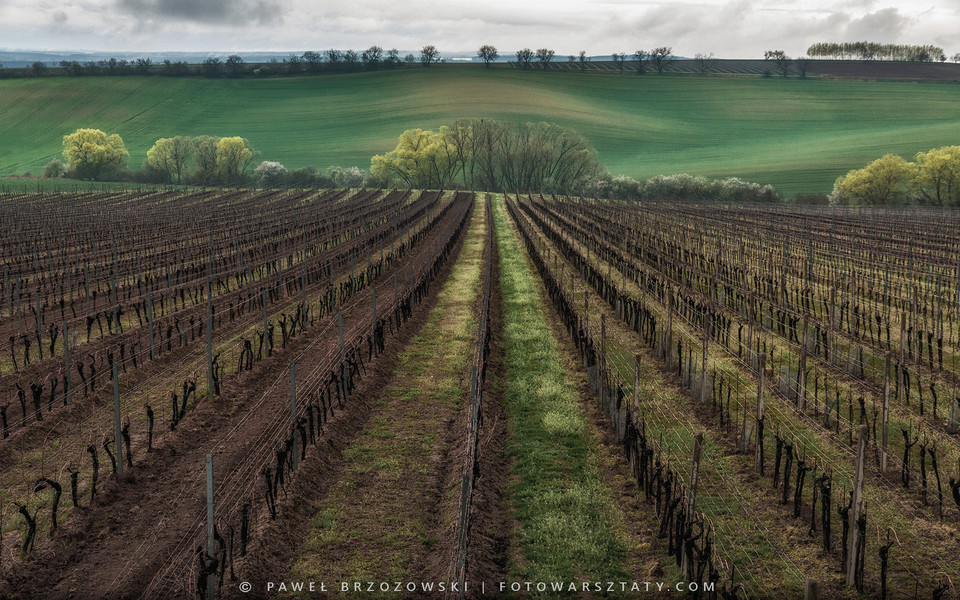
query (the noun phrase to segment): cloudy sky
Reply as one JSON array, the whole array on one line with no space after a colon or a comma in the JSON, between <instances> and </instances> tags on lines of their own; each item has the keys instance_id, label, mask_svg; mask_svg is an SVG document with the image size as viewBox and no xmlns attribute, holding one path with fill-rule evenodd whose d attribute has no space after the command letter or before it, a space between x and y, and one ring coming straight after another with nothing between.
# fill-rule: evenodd
<instances>
[{"instance_id":1,"label":"cloudy sky","mask_svg":"<svg viewBox=\"0 0 960 600\"><path fill-rule=\"evenodd\" d=\"M868 0L814 0L790 2L767 0L709 0L670 2L651 0L488 0L482 2L419 0L0 0L0 49L119 51L292 51L380 47L413 50L432 43L445 52L473 53L482 44L491 43L505 56L522 47L551 47L561 56L585 50L594 55L671 45L675 54L690 56L700 51L730 58L760 57L766 49L781 49L797 57L813 42L867 40L888 43L930 43L942 46L948 55L960 51L960 4L955 0L926 0L891 2Z\"/></svg>"}]
</instances>

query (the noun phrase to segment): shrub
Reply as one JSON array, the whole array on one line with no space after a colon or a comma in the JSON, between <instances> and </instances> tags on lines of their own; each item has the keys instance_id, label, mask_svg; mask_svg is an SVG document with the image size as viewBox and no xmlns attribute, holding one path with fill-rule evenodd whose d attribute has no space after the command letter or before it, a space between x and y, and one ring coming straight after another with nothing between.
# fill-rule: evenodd
<instances>
[{"instance_id":1,"label":"shrub","mask_svg":"<svg viewBox=\"0 0 960 600\"><path fill-rule=\"evenodd\" d=\"M260 187L269 188L282 187L285 183L285 177L287 170L281 163L273 161L263 161L254 171L259 183Z\"/></svg>"},{"instance_id":2,"label":"shrub","mask_svg":"<svg viewBox=\"0 0 960 600\"><path fill-rule=\"evenodd\" d=\"M55 159L51 161L45 166L44 173L44 177L49 178L58 178L63 177L66 173L66 164L63 162Z\"/></svg>"},{"instance_id":3,"label":"shrub","mask_svg":"<svg viewBox=\"0 0 960 600\"><path fill-rule=\"evenodd\" d=\"M363 187L368 176L367 172L354 166L346 168L338 166L333 166L328 169L327 176L332 182L335 187L352 188L356 188Z\"/></svg>"}]
</instances>

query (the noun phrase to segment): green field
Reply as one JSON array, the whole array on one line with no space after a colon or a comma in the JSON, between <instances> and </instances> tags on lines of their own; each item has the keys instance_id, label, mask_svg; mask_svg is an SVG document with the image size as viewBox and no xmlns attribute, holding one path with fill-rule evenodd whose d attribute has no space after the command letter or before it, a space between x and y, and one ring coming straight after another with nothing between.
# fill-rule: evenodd
<instances>
[{"instance_id":1,"label":"green field","mask_svg":"<svg viewBox=\"0 0 960 600\"><path fill-rule=\"evenodd\" d=\"M891 151L910 159L917 151L960 142L960 85L911 83L544 72L461 66L296 78L223 80L117 77L19 79L0 81L0 176L29 171L38 175L49 160L60 157L61 137L79 127L93 127L121 134L131 154L130 167L139 167L155 138L178 135L240 135L248 138L264 160L277 160L289 168L312 166L322 169L332 165L369 167L370 155L390 150L401 130L417 127L432 128L461 117L549 121L578 130L594 144L608 170L640 178L680 172L720 177L735 176L777 186L785 194L829 191L836 176Z\"/></svg>"}]
</instances>

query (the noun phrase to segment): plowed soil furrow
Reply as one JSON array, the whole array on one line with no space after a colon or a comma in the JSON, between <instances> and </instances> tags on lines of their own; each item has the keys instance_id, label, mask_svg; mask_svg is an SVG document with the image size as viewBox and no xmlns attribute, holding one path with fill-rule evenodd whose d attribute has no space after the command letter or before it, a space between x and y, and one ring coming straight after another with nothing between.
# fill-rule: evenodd
<instances>
[{"instance_id":1,"label":"plowed soil furrow","mask_svg":"<svg viewBox=\"0 0 960 600\"><path fill-rule=\"evenodd\" d=\"M235 379L227 379L222 396L199 405L179 428L178 435L168 437L148 458L140 457L129 475L120 480L106 476L109 467L101 463L101 488L94 506L82 510L58 531L54 549L28 557L9 574L0 594L16 598L137 598L194 524L204 505L203 474L204 454L220 440L229 437L232 446L221 448L215 458L217 472L228 473L241 468L264 423L279 411L288 410L289 395L284 386L276 391L275 381L285 372L289 360L306 350L298 361L305 365L318 364L330 356L337 341L334 335L317 341L324 328L318 324L289 342L286 349L276 351L273 360L258 363L252 372ZM370 323L370 298L362 293L351 309L344 309L344 328L351 331L361 322ZM422 243L424 248L443 245L442 236L453 230L450 226L459 215L452 209L444 218L445 225L434 228ZM410 254L397 268L402 272L418 257ZM363 404L357 401L348 410L362 412Z\"/></svg>"},{"instance_id":2,"label":"plowed soil furrow","mask_svg":"<svg viewBox=\"0 0 960 600\"><path fill-rule=\"evenodd\" d=\"M477 201L465 244L423 328L399 356L397 368L383 389L372 398L366 425L342 453L343 459L335 469L329 491L313 500L310 528L292 557L291 578L332 583L373 580L405 580L450 581L450 558L453 550L449 514L459 509L459 475L465 434L461 408L469 396L471 363L474 353L486 232L484 204Z\"/></svg>"}]
</instances>

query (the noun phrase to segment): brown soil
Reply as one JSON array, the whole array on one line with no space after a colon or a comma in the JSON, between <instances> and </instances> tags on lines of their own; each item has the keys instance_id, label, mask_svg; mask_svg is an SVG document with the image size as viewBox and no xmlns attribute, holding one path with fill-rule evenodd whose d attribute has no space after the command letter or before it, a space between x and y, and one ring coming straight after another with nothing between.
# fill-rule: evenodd
<instances>
[{"instance_id":1,"label":"brown soil","mask_svg":"<svg viewBox=\"0 0 960 600\"><path fill-rule=\"evenodd\" d=\"M500 278L499 256L495 232L490 232L494 237L494 250L492 258L489 327L492 335L481 409L481 424L477 456L479 464L473 495L466 580L474 586L481 581L492 582L504 580L507 573L508 554L512 533L516 525L510 515L511 510L504 495L512 460L504 453L507 436L507 420L503 405L504 384L503 305L499 282Z\"/></svg>"},{"instance_id":2,"label":"brown soil","mask_svg":"<svg viewBox=\"0 0 960 600\"><path fill-rule=\"evenodd\" d=\"M101 479L95 504L76 512L55 537L55 548L26 558L6 573L5 581L0 581L0 597L21 598L119 598L138 597L176 548L204 505L203 466L207 450L234 429L235 446L217 453L216 470L226 474L241 467L262 426L273 414L287 409L288 395L283 390L258 404L273 382L287 368L288 361L312 343L321 327L315 326L289 343L286 349L276 351L273 360L260 361L249 374L226 379L221 397L200 404L177 429L176 435L165 436L150 455L135 456L135 469L121 481L109 475L109 466L101 464ZM310 348L300 360L305 364L321 363L335 342L334 338ZM369 318L369 301L359 302L350 313L344 312L344 327ZM330 442L322 441L334 451L323 453L329 458L350 434L350 430L334 433L332 428ZM359 400L338 414L345 422L352 414L362 419L365 405ZM372 378L369 373L362 383L370 390L378 390L377 380L390 370L378 365ZM254 542L282 552L285 544L279 532L277 538L263 540L252 534ZM439 239L446 228L442 225L433 228L423 247ZM389 341L388 356L395 354L407 338ZM322 461L306 461L303 468L318 469L317 477L323 474ZM433 302L439 285L431 285L429 302ZM406 336L417 327L407 325L400 334ZM440 276L445 278L452 263L449 259ZM170 596L184 596L183 590L170 589ZM417 311L415 323L427 312ZM290 526L296 528L296 519L289 520ZM455 209L445 219L453 220Z\"/></svg>"},{"instance_id":3,"label":"brown soil","mask_svg":"<svg viewBox=\"0 0 960 600\"><path fill-rule=\"evenodd\" d=\"M304 463L288 498L278 503L278 520L267 520L266 509L262 510L263 528L257 535L261 541L251 549L250 556L238 565L253 584L254 593L242 594L232 585L223 597L268 597L263 582L285 578L311 532L314 518L333 501L331 494L339 484L350 479L354 498L371 498L366 493L375 491L378 498L388 497L389 503L404 497L403 505L424 515L437 517L428 553L418 548L406 548L411 572L424 581L450 581L447 569L456 543L450 524L443 519L445 511L443 490L455 473L458 480L462 460L463 431L454 412L442 418L439 424L442 439L431 452L425 469L428 475L422 486L411 484L408 490L390 490L375 471L360 473L352 471L353 461L344 457L344 452L355 448L359 438L374 422L389 418L391 430L396 430L398 421L407 420L419 436L426 420L420 417L404 419L403 406L388 404L385 392L395 385L409 387L396 373L400 365L400 354L411 340L418 337L436 305L440 291L454 266L466 240L466 231L437 281L429 301L420 306L413 322L387 351L388 358L377 362L375 377L366 382L355 398L364 410L358 415L351 413L344 424L330 423L336 432L329 450L323 447L324 460ZM365 528L363 540L352 544L350 550L385 558L388 553L382 545L391 532L391 525L382 523L376 527ZM329 591L334 591L336 577L324 579ZM332 569L341 557L338 552L325 566ZM353 506L338 506L346 520ZM419 415L419 406L409 406L412 415Z\"/></svg>"}]
</instances>

